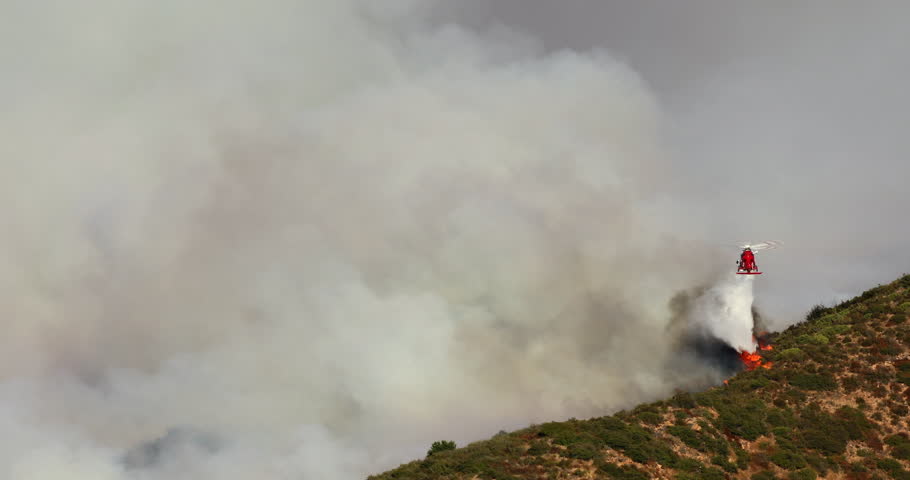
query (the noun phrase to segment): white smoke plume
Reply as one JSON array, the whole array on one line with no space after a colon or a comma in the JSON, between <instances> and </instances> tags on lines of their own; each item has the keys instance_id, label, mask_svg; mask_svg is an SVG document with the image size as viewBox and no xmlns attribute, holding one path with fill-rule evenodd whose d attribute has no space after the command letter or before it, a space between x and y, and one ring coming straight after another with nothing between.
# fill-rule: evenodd
<instances>
[{"instance_id":1,"label":"white smoke plume","mask_svg":"<svg viewBox=\"0 0 910 480\"><path fill-rule=\"evenodd\" d=\"M13 480L104 479L355 479L422 455L433 440L449 438L461 444L533 422L611 412L670 392L683 381L665 372L670 343L664 333L670 296L715 271L695 232L673 232L655 195L667 179L660 172L668 158L661 142L662 110L636 73L603 52L543 54L531 39L505 29L482 35L455 25L437 27L425 21L426 2L297 1L112 2L97 0L73 4L14 1L1 16L4 107L0 112L4 219L0 356L0 478Z\"/></svg>"},{"instance_id":2,"label":"white smoke plume","mask_svg":"<svg viewBox=\"0 0 910 480\"><path fill-rule=\"evenodd\" d=\"M422 455L433 440L471 441L528 423L610 413L712 376L712 369L672 371L674 340L666 329L674 294L731 272L738 250L713 248L737 238L781 238L789 247L757 260L765 272L755 290L775 288L774 307L793 317L811 301L831 288L813 283L821 274L845 280L833 287L845 292L891 276L893 247L904 243L890 209L902 206L901 169L870 168L906 144L902 124L879 115L905 96L851 107L874 115L838 115L851 87L865 93L888 91L854 76L875 73L903 89L907 80L874 63L902 56L870 55L865 47L839 48L843 22L805 22L837 34L799 43L800 15L758 17L762 32L768 18L795 19L796 27L772 29L772 37L786 43L760 49L757 62L714 71L681 54L636 71L602 48L554 49L543 35L497 26L479 33L460 24L430 21L443 2L404 0L137 2L96 0L68 3L13 0L0 15L0 152L3 211L0 365L0 478L13 480L314 479L357 479ZM720 284L699 302L702 321L734 345L745 344L744 308L752 282ZM815 86L803 68L816 64L841 86L777 95L788 85ZM852 181L872 170L875 190L856 202ZM754 184L737 182L743 166L762 164ZM884 14L901 28L874 27L875 35L906 31L897 14ZM763 69L774 48L795 56ZM870 66L843 71L852 51ZM815 197L805 190L828 165ZM878 236L847 241L854 232L877 229ZM718 34L702 47L733 45ZM816 268L791 267L809 253ZM645 32L622 15L606 19ZM531 1L520 1L513 12L532 12ZM854 252L871 245L875 261ZM688 86L657 97L669 84ZM827 261L850 253L849 263ZM578 12L559 1L559 12Z\"/></svg>"}]
</instances>

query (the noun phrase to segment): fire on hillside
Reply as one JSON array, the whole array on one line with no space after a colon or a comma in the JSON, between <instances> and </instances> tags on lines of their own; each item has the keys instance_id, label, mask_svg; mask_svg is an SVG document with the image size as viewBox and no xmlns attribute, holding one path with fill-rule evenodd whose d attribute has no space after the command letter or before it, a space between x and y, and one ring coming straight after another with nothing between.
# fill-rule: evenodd
<instances>
[{"instance_id":1,"label":"fire on hillside","mask_svg":"<svg viewBox=\"0 0 910 480\"><path fill-rule=\"evenodd\" d=\"M773 365L773 362L766 362L759 352L764 351L773 350L773 346L769 342L767 338L767 332L762 332L757 335L753 336L753 338L757 345L757 350L753 352L748 352L744 351L740 352L740 358L747 370L751 371L757 368L771 369Z\"/></svg>"},{"instance_id":2,"label":"fire on hillside","mask_svg":"<svg viewBox=\"0 0 910 480\"><path fill-rule=\"evenodd\" d=\"M762 332L752 337L757 345L757 349L753 352L743 351L739 352L739 357L748 372L757 369L755 368L771 369L774 363L766 361L761 354L762 351L766 351L773 350L773 346L769 342L767 332ZM723 383L728 384L727 379Z\"/></svg>"}]
</instances>

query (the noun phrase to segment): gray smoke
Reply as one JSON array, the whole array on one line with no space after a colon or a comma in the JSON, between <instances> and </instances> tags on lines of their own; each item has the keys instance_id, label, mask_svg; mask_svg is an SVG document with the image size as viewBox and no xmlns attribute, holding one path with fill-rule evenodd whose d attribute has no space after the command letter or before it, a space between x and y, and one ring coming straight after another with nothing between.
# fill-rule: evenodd
<instances>
[{"instance_id":1,"label":"gray smoke","mask_svg":"<svg viewBox=\"0 0 910 480\"><path fill-rule=\"evenodd\" d=\"M787 261L807 250L813 225L802 228L794 203L795 184L775 184L776 198L757 200L760 189L733 189L725 159L736 142L740 166L754 145L716 132L717 118L679 116L681 94L663 101L638 73L603 49L555 50L540 32L507 26L475 31L457 21L439 24L440 3L427 1L344 1L112 2L92 0L77 5L13 1L0 17L3 107L0 113L5 228L0 257L4 293L0 363L0 477L18 479L355 479L422 455L434 439L466 442L539 421L606 413L669 393L712 370L708 365L681 378L665 367L674 356L674 336L666 332L673 294L731 273L737 253L727 242L756 236L785 240L788 246L757 259L768 277L785 278ZM749 198L754 225L730 214L737 198ZM688 166L698 145L712 152L703 163ZM766 189L774 169L758 168ZM720 101L704 115L732 109ZM674 126L688 118L688 138ZM780 143L760 134L766 150ZM814 139L830 133L817 124ZM799 297L785 308L802 310Z\"/></svg>"}]
</instances>

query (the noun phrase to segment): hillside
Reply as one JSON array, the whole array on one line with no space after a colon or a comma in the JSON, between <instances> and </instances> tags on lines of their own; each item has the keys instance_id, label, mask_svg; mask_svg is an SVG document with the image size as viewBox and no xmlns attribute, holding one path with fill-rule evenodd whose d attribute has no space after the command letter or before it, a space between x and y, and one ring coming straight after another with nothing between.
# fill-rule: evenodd
<instances>
[{"instance_id":1,"label":"hillside","mask_svg":"<svg viewBox=\"0 0 910 480\"><path fill-rule=\"evenodd\" d=\"M742 371L723 385L698 393L678 392L674 397L604 417L539 424L455 449L447 441L435 444L431 455L382 474L372 476L367 480L418 479L737 479L910 479L910 321L910 274L890 284L879 286L834 307L815 307L803 322L768 337L774 349L761 351L762 363L771 367Z\"/></svg>"}]
</instances>

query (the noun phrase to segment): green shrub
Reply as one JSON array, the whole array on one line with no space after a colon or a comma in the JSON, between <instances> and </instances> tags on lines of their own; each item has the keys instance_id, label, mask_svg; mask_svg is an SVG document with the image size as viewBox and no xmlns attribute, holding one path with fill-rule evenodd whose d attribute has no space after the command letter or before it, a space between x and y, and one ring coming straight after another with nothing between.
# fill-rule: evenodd
<instances>
[{"instance_id":1,"label":"green shrub","mask_svg":"<svg viewBox=\"0 0 910 480\"><path fill-rule=\"evenodd\" d=\"M823 476L827 475L828 471L832 470L836 471L838 468L837 464L826 458L819 455L810 454L805 456L807 463L818 473Z\"/></svg>"},{"instance_id":2,"label":"green shrub","mask_svg":"<svg viewBox=\"0 0 910 480\"><path fill-rule=\"evenodd\" d=\"M733 463L729 461L726 455L716 455L711 458L712 464L719 466L724 470L730 473L734 473L740 469Z\"/></svg>"},{"instance_id":3,"label":"green shrub","mask_svg":"<svg viewBox=\"0 0 910 480\"><path fill-rule=\"evenodd\" d=\"M834 325L823 328L820 332L823 335L828 338L831 338L837 335L845 334L853 328L849 325L837 324L839 325Z\"/></svg>"},{"instance_id":4,"label":"green shrub","mask_svg":"<svg viewBox=\"0 0 910 480\"><path fill-rule=\"evenodd\" d=\"M793 432L790 428L786 427L773 427L771 431L774 436L778 439L778 442L782 441L789 441L792 437Z\"/></svg>"},{"instance_id":5,"label":"green shrub","mask_svg":"<svg viewBox=\"0 0 910 480\"><path fill-rule=\"evenodd\" d=\"M797 361L801 360L805 358L805 354L800 348L794 347L783 350L778 354L780 358L785 361Z\"/></svg>"},{"instance_id":6,"label":"green shrub","mask_svg":"<svg viewBox=\"0 0 910 480\"><path fill-rule=\"evenodd\" d=\"M837 385L833 376L829 373L821 374L816 374L802 373L796 375L790 380L790 384L795 387L810 390L822 390L826 391L836 389Z\"/></svg>"},{"instance_id":7,"label":"green shrub","mask_svg":"<svg viewBox=\"0 0 910 480\"><path fill-rule=\"evenodd\" d=\"M693 395L694 399L699 406L708 407L714 407L716 402L725 398L724 391L720 389L711 389L706 391L700 392Z\"/></svg>"},{"instance_id":8,"label":"green shrub","mask_svg":"<svg viewBox=\"0 0 910 480\"><path fill-rule=\"evenodd\" d=\"M910 461L910 443L906 443L896 446L891 449L891 455L892 457Z\"/></svg>"},{"instance_id":9,"label":"green shrub","mask_svg":"<svg viewBox=\"0 0 910 480\"><path fill-rule=\"evenodd\" d=\"M910 479L910 472L907 472L898 461L891 458L881 458L876 463L879 468L887 472L892 478L901 480L906 479Z\"/></svg>"},{"instance_id":10,"label":"green shrub","mask_svg":"<svg viewBox=\"0 0 910 480\"><path fill-rule=\"evenodd\" d=\"M769 471L762 471L751 475L750 480L777 480L776 476L773 472Z\"/></svg>"},{"instance_id":11,"label":"green shrub","mask_svg":"<svg viewBox=\"0 0 910 480\"><path fill-rule=\"evenodd\" d=\"M571 445L579 440L579 433L576 428L572 425L572 422L547 422L538 427L539 431L538 435L552 438L554 443L565 446Z\"/></svg>"},{"instance_id":12,"label":"green shrub","mask_svg":"<svg viewBox=\"0 0 910 480\"><path fill-rule=\"evenodd\" d=\"M691 416L683 410L677 410L675 411L674 412L674 417L677 424L684 424L685 420Z\"/></svg>"},{"instance_id":13,"label":"green shrub","mask_svg":"<svg viewBox=\"0 0 910 480\"><path fill-rule=\"evenodd\" d=\"M767 423L773 427L791 427L796 425L797 421L793 414L792 410L785 408L773 408L768 411L766 418Z\"/></svg>"},{"instance_id":14,"label":"green shrub","mask_svg":"<svg viewBox=\"0 0 910 480\"><path fill-rule=\"evenodd\" d=\"M748 374L741 375L729 381L728 386L730 389L738 393L748 393L767 386L772 382L763 374L767 371L763 369L761 370L757 370Z\"/></svg>"},{"instance_id":15,"label":"green shrub","mask_svg":"<svg viewBox=\"0 0 910 480\"><path fill-rule=\"evenodd\" d=\"M456 450L456 445L454 441L441 440L443 441L434 441L427 453L427 456L430 456L439 452L451 450Z\"/></svg>"},{"instance_id":16,"label":"green shrub","mask_svg":"<svg viewBox=\"0 0 910 480\"><path fill-rule=\"evenodd\" d=\"M861 381L859 377L855 376L846 376L841 379L841 384L846 392L851 392L855 391L859 389L861 385Z\"/></svg>"},{"instance_id":17,"label":"green shrub","mask_svg":"<svg viewBox=\"0 0 910 480\"><path fill-rule=\"evenodd\" d=\"M709 468L705 470L694 472L680 472L673 478L676 480L724 480L727 478L722 471L713 468Z\"/></svg>"},{"instance_id":18,"label":"green shrub","mask_svg":"<svg viewBox=\"0 0 910 480\"><path fill-rule=\"evenodd\" d=\"M704 445L700 437L694 429L684 425L675 425L667 428L667 432L679 438L683 443L692 448L699 450L703 449Z\"/></svg>"},{"instance_id":19,"label":"green shrub","mask_svg":"<svg viewBox=\"0 0 910 480\"><path fill-rule=\"evenodd\" d=\"M681 458L676 468L682 472L675 477L678 479L686 479L699 480L703 479L712 480L724 480L726 477L722 471L716 468L707 466L695 459L689 458Z\"/></svg>"},{"instance_id":20,"label":"green shrub","mask_svg":"<svg viewBox=\"0 0 910 480\"><path fill-rule=\"evenodd\" d=\"M891 446L891 455L895 458L910 461L910 440L900 435L892 435L885 438L885 443Z\"/></svg>"},{"instance_id":21,"label":"green shrub","mask_svg":"<svg viewBox=\"0 0 910 480\"><path fill-rule=\"evenodd\" d=\"M850 434L843 425L830 415L821 413L804 414L800 420L801 442L806 447L820 451L826 454L836 454L843 453L850 438Z\"/></svg>"},{"instance_id":22,"label":"green shrub","mask_svg":"<svg viewBox=\"0 0 910 480\"><path fill-rule=\"evenodd\" d=\"M910 360L899 360L893 363L897 370L897 377L895 380L906 385L910 385Z\"/></svg>"},{"instance_id":23,"label":"green shrub","mask_svg":"<svg viewBox=\"0 0 910 480\"><path fill-rule=\"evenodd\" d=\"M799 453L794 450L788 449L780 449L771 454L771 461L781 467L787 470L794 470L806 467L807 465L806 461Z\"/></svg>"},{"instance_id":24,"label":"green shrub","mask_svg":"<svg viewBox=\"0 0 910 480\"><path fill-rule=\"evenodd\" d=\"M638 414L638 418L643 422L648 424L655 425L660 423L662 419L660 415L656 413L652 412L643 412Z\"/></svg>"},{"instance_id":25,"label":"green shrub","mask_svg":"<svg viewBox=\"0 0 910 480\"><path fill-rule=\"evenodd\" d=\"M818 474L814 470L807 468L798 471L790 472L788 475L788 480L817 480Z\"/></svg>"},{"instance_id":26,"label":"green shrub","mask_svg":"<svg viewBox=\"0 0 910 480\"><path fill-rule=\"evenodd\" d=\"M894 363L895 367L898 371L903 372L910 372L910 360L899 360L895 362Z\"/></svg>"},{"instance_id":27,"label":"green shrub","mask_svg":"<svg viewBox=\"0 0 910 480\"><path fill-rule=\"evenodd\" d=\"M601 456L598 448L595 444L587 442L582 442L580 443L575 443L569 446L567 453L567 457L582 460L591 460Z\"/></svg>"},{"instance_id":28,"label":"green shrub","mask_svg":"<svg viewBox=\"0 0 910 480\"><path fill-rule=\"evenodd\" d=\"M782 390L781 395L784 399L793 404L799 405L806 401L808 395L804 392L796 388L789 388Z\"/></svg>"},{"instance_id":29,"label":"green shrub","mask_svg":"<svg viewBox=\"0 0 910 480\"><path fill-rule=\"evenodd\" d=\"M735 444L734 445L734 450L736 457L736 464L739 469L747 469L750 459L750 455L747 451Z\"/></svg>"},{"instance_id":30,"label":"green shrub","mask_svg":"<svg viewBox=\"0 0 910 480\"><path fill-rule=\"evenodd\" d=\"M875 345L873 352L875 354L887 356L894 356L899 354L903 352L903 347L899 344L893 340L880 339Z\"/></svg>"},{"instance_id":31,"label":"green shrub","mask_svg":"<svg viewBox=\"0 0 910 480\"><path fill-rule=\"evenodd\" d=\"M534 456L539 456L548 453L550 449L549 445L543 441L532 441L530 448L526 452L527 455Z\"/></svg>"},{"instance_id":32,"label":"green shrub","mask_svg":"<svg viewBox=\"0 0 910 480\"><path fill-rule=\"evenodd\" d=\"M596 435L607 445L626 454L634 461L642 463L653 460L665 466L672 467L678 460L678 456L658 440L647 430L637 425L629 425L614 417L606 417L592 422L595 428Z\"/></svg>"},{"instance_id":33,"label":"green shrub","mask_svg":"<svg viewBox=\"0 0 910 480\"><path fill-rule=\"evenodd\" d=\"M762 400L756 399L740 402L736 402L734 398L734 402L717 405L716 407L719 413L716 423L718 428L725 429L736 435L751 441L768 432L768 428L764 422L766 411L766 407Z\"/></svg>"},{"instance_id":34,"label":"green shrub","mask_svg":"<svg viewBox=\"0 0 910 480\"><path fill-rule=\"evenodd\" d=\"M827 345L830 341L827 336L821 333L817 333L809 336L809 343L816 345Z\"/></svg>"},{"instance_id":35,"label":"green shrub","mask_svg":"<svg viewBox=\"0 0 910 480\"><path fill-rule=\"evenodd\" d=\"M607 474L611 479L620 480L649 480L650 478L647 474L633 467L620 467L611 463L604 463L598 466L598 470L599 470Z\"/></svg>"},{"instance_id":36,"label":"green shrub","mask_svg":"<svg viewBox=\"0 0 910 480\"><path fill-rule=\"evenodd\" d=\"M670 400L671 404L677 407L685 409L694 409L697 405L694 398L691 393L687 392L677 392Z\"/></svg>"},{"instance_id":37,"label":"green shrub","mask_svg":"<svg viewBox=\"0 0 910 480\"><path fill-rule=\"evenodd\" d=\"M865 432L875 429L875 425L867 419L864 413L859 409L847 406L843 406L835 412L835 417L839 423L843 426L851 440L858 440L863 438Z\"/></svg>"},{"instance_id":38,"label":"green shrub","mask_svg":"<svg viewBox=\"0 0 910 480\"><path fill-rule=\"evenodd\" d=\"M806 320L812 320L823 316L828 313L831 309L820 304L815 304L806 316Z\"/></svg>"}]
</instances>

